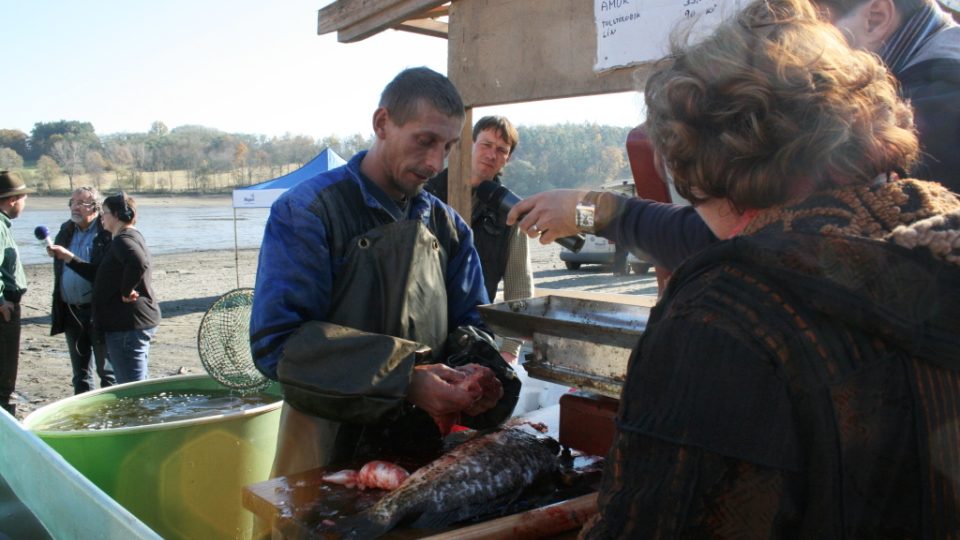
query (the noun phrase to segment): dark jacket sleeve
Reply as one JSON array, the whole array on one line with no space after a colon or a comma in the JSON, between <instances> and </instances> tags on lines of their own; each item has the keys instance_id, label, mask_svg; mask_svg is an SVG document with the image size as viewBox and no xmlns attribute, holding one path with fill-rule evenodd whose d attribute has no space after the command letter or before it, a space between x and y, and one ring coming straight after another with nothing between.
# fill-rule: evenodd
<instances>
[{"instance_id":1,"label":"dark jacket sleeve","mask_svg":"<svg viewBox=\"0 0 960 540\"><path fill-rule=\"evenodd\" d=\"M61 292L63 268L65 263L61 259L53 258L54 278L54 285L52 295L51 322L51 330L50 335L55 335L63 332L65 327L64 316L66 305L62 299ZM72 222L69 221L62 224L60 229L55 237L54 244L59 245L64 247L68 247L72 237Z\"/></svg>"},{"instance_id":2,"label":"dark jacket sleeve","mask_svg":"<svg viewBox=\"0 0 960 540\"><path fill-rule=\"evenodd\" d=\"M904 97L909 99L914 111L914 117L921 145L920 162L910 171L910 175L916 178L940 182L955 193L960 193L960 100L960 63L957 59L941 58L921 62L904 70L898 77Z\"/></svg>"},{"instance_id":3,"label":"dark jacket sleeve","mask_svg":"<svg viewBox=\"0 0 960 540\"><path fill-rule=\"evenodd\" d=\"M774 520L793 520L795 508L801 508L794 489L802 466L787 390L775 371L754 348L705 321L671 319L654 322L631 357L617 419L617 432L606 462L599 499L600 514L585 539L680 538L771 538L782 525Z\"/></svg>"},{"instance_id":4,"label":"dark jacket sleeve","mask_svg":"<svg viewBox=\"0 0 960 540\"><path fill-rule=\"evenodd\" d=\"M717 241L717 239L692 207L673 204L656 202L644 199L623 197L620 202L620 207L615 216L608 226L598 232L599 235L622 245L632 252L643 252L659 266L664 267L671 271L675 270L685 259Z\"/></svg>"},{"instance_id":5,"label":"dark jacket sleeve","mask_svg":"<svg viewBox=\"0 0 960 540\"><path fill-rule=\"evenodd\" d=\"M283 353L277 367L277 377L282 386L285 401L301 412L341 422L365 424L372 423L399 412L404 402L420 345L411 341L380 334L374 334L322 321L310 321L305 323L285 341Z\"/></svg>"},{"instance_id":6,"label":"dark jacket sleeve","mask_svg":"<svg viewBox=\"0 0 960 540\"><path fill-rule=\"evenodd\" d=\"M136 287L142 283L147 269L149 260L141 245L132 238L125 236L120 236L113 241L118 243L115 250L123 265L123 273L121 278L120 287L121 294L125 296L130 294ZM145 291L141 289L137 289L138 293L144 293Z\"/></svg>"}]
</instances>

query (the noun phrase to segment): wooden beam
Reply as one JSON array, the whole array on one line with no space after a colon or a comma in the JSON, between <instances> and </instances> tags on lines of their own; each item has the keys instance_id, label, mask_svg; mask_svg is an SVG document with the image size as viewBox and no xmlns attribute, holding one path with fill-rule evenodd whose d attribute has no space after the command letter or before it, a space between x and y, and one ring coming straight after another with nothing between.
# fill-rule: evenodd
<instances>
[{"instance_id":1,"label":"wooden beam","mask_svg":"<svg viewBox=\"0 0 960 540\"><path fill-rule=\"evenodd\" d=\"M426 19L419 19L409 20L402 23L395 27L398 30L434 37L446 39L448 36L448 23L428 18Z\"/></svg>"},{"instance_id":2,"label":"wooden beam","mask_svg":"<svg viewBox=\"0 0 960 540\"><path fill-rule=\"evenodd\" d=\"M411 18L419 18L422 14L446 3L449 0L338 0L318 11L318 34L321 35L336 31L340 42L358 41L395 26Z\"/></svg>"},{"instance_id":3,"label":"wooden beam","mask_svg":"<svg viewBox=\"0 0 960 540\"><path fill-rule=\"evenodd\" d=\"M469 225L472 213L472 206L471 189L467 182L471 172L473 113L472 108L465 108L465 118L460 140L457 146L451 151L448 161L448 178L447 201L465 220Z\"/></svg>"},{"instance_id":4,"label":"wooden beam","mask_svg":"<svg viewBox=\"0 0 960 540\"><path fill-rule=\"evenodd\" d=\"M640 89L651 64L599 73L592 71L596 53L596 31L593 2L582 0L521 1L514 0L454 1L450 6L450 21L448 41L448 75L460 91L466 106L473 107L628 91Z\"/></svg>"},{"instance_id":5,"label":"wooden beam","mask_svg":"<svg viewBox=\"0 0 960 540\"><path fill-rule=\"evenodd\" d=\"M449 15L449 3L448 3L429 10L423 14L423 17L428 18L436 18Z\"/></svg>"}]
</instances>

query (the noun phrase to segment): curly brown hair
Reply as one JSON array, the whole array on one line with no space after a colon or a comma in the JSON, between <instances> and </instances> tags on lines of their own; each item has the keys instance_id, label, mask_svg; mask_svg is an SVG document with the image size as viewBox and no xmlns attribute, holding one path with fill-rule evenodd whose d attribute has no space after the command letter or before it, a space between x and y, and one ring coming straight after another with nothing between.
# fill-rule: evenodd
<instances>
[{"instance_id":1,"label":"curly brown hair","mask_svg":"<svg viewBox=\"0 0 960 540\"><path fill-rule=\"evenodd\" d=\"M835 27L822 20L817 9L805 0L755 0L703 41L685 48L675 39L671 55L655 67L646 84L647 130L663 163L673 177L678 193L695 204L713 198L726 198L739 210L765 208L783 203L809 189L870 182L879 174L906 169L919 153L910 106L899 99L894 80L875 55L851 49Z\"/></svg>"}]
</instances>

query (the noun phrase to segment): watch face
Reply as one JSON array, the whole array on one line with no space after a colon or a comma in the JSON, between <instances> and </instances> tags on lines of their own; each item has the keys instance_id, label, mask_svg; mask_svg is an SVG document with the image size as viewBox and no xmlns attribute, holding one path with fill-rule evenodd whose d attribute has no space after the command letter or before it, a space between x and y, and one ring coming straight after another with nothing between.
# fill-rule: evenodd
<instances>
[{"instance_id":1,"label":"watch face","mask_svg":"<svg viewBox=\"0 0 960 540\"><path fill-rule=\"evenodd\" d=\"M576 208L576 226L582 231L591 232L594 226L594 212L595 210L593 206L578 205Z\"/></svg>"}]
</instances>

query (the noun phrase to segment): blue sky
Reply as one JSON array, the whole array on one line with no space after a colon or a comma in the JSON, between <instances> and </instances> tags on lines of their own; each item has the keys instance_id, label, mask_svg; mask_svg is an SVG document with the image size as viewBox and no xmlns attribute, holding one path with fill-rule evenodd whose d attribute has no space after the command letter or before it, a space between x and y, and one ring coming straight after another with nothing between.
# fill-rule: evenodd
<instances>
[{"instance_id":1,"label":"blue sky","mask_svg":"<svg viewBox=\"0 0 960 540\"><path fill-rule=\"evenodd\" d=\"M98 0L91 2L56 0L0 0L0 15L4 28L4 81L0 101L0 128L31 130L35 122L63 120L91 121L99 134L146 131L156 119L171 128L185 124L197 124L232 132L278 136L288 133L317 137L370 132L371 116L383 86L402 68L424 65L446 72L446 40L391 30L358 43L339 44L334 35L316 35L317 11L330 0L168 0L160 3L131 0ZM630 93L476 109L475 114L505 114L520 125L591 122L624 126L640 123L640 95Z\"/></svg>"}]
</instances>

